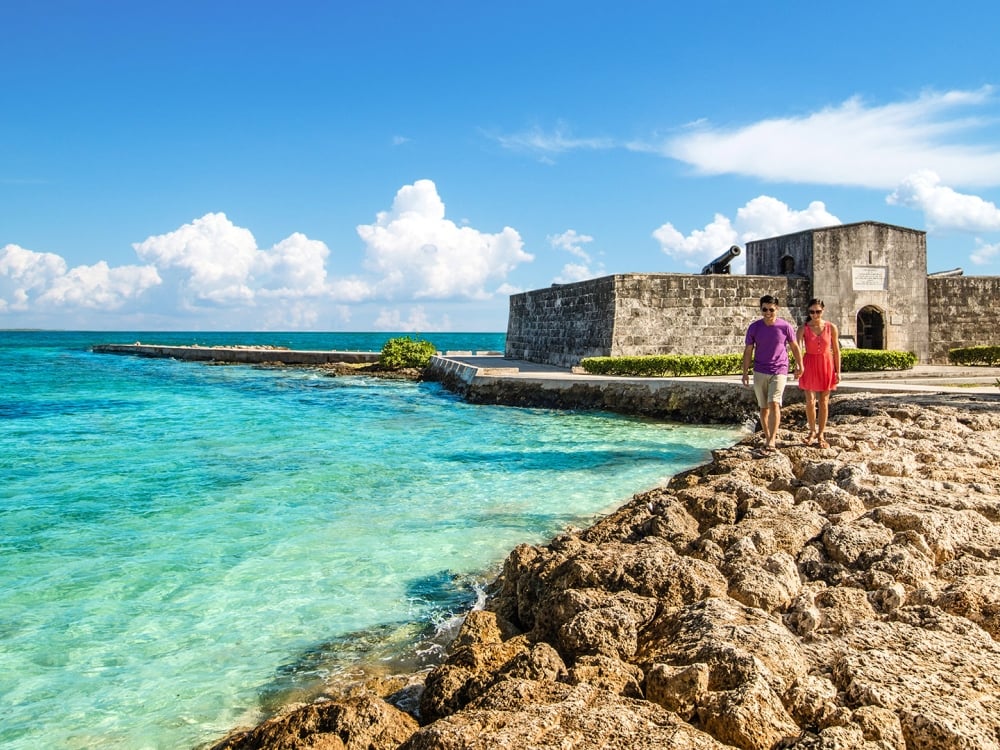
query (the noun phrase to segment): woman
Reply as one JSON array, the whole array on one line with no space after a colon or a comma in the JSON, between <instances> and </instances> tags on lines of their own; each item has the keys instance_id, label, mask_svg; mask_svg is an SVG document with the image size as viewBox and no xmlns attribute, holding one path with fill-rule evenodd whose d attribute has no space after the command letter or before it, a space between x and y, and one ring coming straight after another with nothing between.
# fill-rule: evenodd
<instances>
[{"instance_id":1,"label":"woman","mask_svg":"<svg viewBox=\"0 0 1000 750\"><path fill-rule=\"evenodd\" d=\"M839 332L836 325L823 320L825 305L821 300L813 298L808 305L809 320L797 330L797 338L803 353L804 369L798 380L799 388L805 392L806 412L809 428L809 434L805 441L806 446L818 443L820 448L829 448L825 435L830 394L840 380L841 360L839 341ZM817 394L819 402L818 417L816 406Z\"/></svg>"}]
</instances>

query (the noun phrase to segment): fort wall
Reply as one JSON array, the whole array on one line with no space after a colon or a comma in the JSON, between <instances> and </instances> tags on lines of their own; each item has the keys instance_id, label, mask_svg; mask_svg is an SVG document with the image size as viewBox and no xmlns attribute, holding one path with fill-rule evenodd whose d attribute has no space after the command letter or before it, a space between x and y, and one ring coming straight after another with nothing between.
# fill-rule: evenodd
<instances>
[{"instance_id":1,"label":"fort wall","mask_svg":"<svg viewBox=\"0 0 1000 750\"><path fill-rule=\"evenodd\" d=\"M946 364L948 360L948 349L984 345L1000 345L1000 332L992 321L990 312L1000 298L1000 277L995 276L983 277L956 276L952 277L931 277L927 279L927 288L929 327L929 362L937 364Z\"/></svg>"},{"instance_id":2,"label":"fort wall","mask_svg":"<svg viewBox=\"0 0 1000 750\"><path fill-rule=\"evenodd\" d=\"M506 357L570 367L586 357L664 354L722 354L742 352L745 329L758 315L759 298L767 293L779 297L782 307L779 315L796 325L811 292L808 279L795 277L671 274L622 274L526 292L511 297L506 349Z\"/></svg>"},{"instance_id":3,"label":"fort wall","mask_svg":"<svg viewBox=\"0 0 1000 750\"><path fill-rule=\"evenodd\" d=\"M983 344L1000 345L1000 328L984 326L982 311L992 308L1000 292L1000 277L927 276L926 232L871 221L808 230L746 243L747 274L620 274L511 296L506 355L511 358L569 367L586 357L667 354L721 354L741 351L746 327L758 316L758 298L768 293L781 300L780 316L797 325L804 322L808 299L816 296L826 304L825 319L838 325L842 341L867 349L887 349L913 352L921 363L946 364L948 348Z\"/></svg>"}]
</instances>

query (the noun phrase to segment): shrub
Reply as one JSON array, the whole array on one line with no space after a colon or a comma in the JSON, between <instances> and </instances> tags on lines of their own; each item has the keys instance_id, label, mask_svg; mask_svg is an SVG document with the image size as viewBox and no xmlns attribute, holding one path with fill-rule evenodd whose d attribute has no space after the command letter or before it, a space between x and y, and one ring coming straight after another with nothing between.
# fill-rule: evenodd
<instances>
[{"instance_id":1,"label":"shrub","mask_svg":"<svg viewBox=\"0 0 1000 750\"><path fill-rule=\"evenodd\" d=\"M580 364L589 374L642 377L725 375L740 373L743 354L709 355L685 355L669 354L662 355L611 357L593 357L582 360Z\"/></svg>"},{"instance_id":2,"label":"shrub","mask_svg":"<svg viewBox=\"0 0 1000 750\"><path fill-rule=\"evenodd\" d=\"M432 356L436 354L436 348L431 342L406 336L389 339L384 345L380 353L379 364L387 369L420 368L426 367Z\"/></svg>"},{"instance_id":3,"label":"shrub","mask_svg":"<svg viewBox=\"0 0 1000 750\"><path fill-rule=\"evenodd\" d=\"M721 375L740 374L742 365L742 353L721 355L658 355L584 358L579 365L589 374L633 377L665 377ZM846 372L911 369L917 362L917 356L910 352L883 350L844 349L841 353L842 370Z\"/></svg>"},{"instance_id":4,"label":"shrub","mask_svg":"<svg viewBox=\"0 0 1000 750\"><path fill-rule=\"evenodd\" d=\"M843 372L865 372L912 369L919 359L913 352L890 350L852 349L841 349L841 363Z\"/></svg>"},{"instance_id":5,"label":"shrub","mask_svg":"<svg viewBox=\"0 0 1000 750\"><path fill-rule=\"evenodd\" d=\"M980 366L1000 366L1000 346L973 346L951 349L948 354L949 363L957 365Z\"/></svg>"}]
</instances>

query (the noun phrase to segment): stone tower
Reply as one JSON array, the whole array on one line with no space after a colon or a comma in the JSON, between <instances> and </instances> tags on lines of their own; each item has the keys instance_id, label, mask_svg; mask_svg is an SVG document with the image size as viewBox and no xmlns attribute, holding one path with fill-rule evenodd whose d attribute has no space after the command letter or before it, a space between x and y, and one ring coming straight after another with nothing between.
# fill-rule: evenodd
<instances>
[{"instance_id":1,"label":"stone tower","mask_svg":"<svg viewBox=\"0 0 1000 750\"><path fill-rule=\"evenodd\" d=\"M911 351L922 361L927 361L929 337L926 232L871 221L807 230L791 234L747 243L747 275L801 276L812 279L812 295L825 301L828 320L838 325L843 343L851 342L859 348Z\"/></svg>"}]
</instances>

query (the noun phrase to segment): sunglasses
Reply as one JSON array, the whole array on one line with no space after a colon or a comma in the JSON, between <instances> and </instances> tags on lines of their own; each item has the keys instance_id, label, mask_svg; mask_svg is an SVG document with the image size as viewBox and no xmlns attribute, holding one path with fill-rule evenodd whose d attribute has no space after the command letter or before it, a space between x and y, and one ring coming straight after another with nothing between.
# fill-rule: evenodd
<instances>
[{"instance_id":1,"label":"sunglasses","mask_svg":"<svg viewBox=\"0 0 1000 750\"><path fill-rule=\"evenodd\" d=\"M807 312L811 315L817 315L822 314L823 310L821 309L811 309Z\"/></svg>"},{"instance_id":2,"label":"sunglasses","mask_svg":"<svg viewBox=\"0 0 1000 750\"><path fill-rule=\"evenodd\" d=\"M777 308L773 307L761 307L762 312L776 312Z\"/></svg>"}]
</instances>

